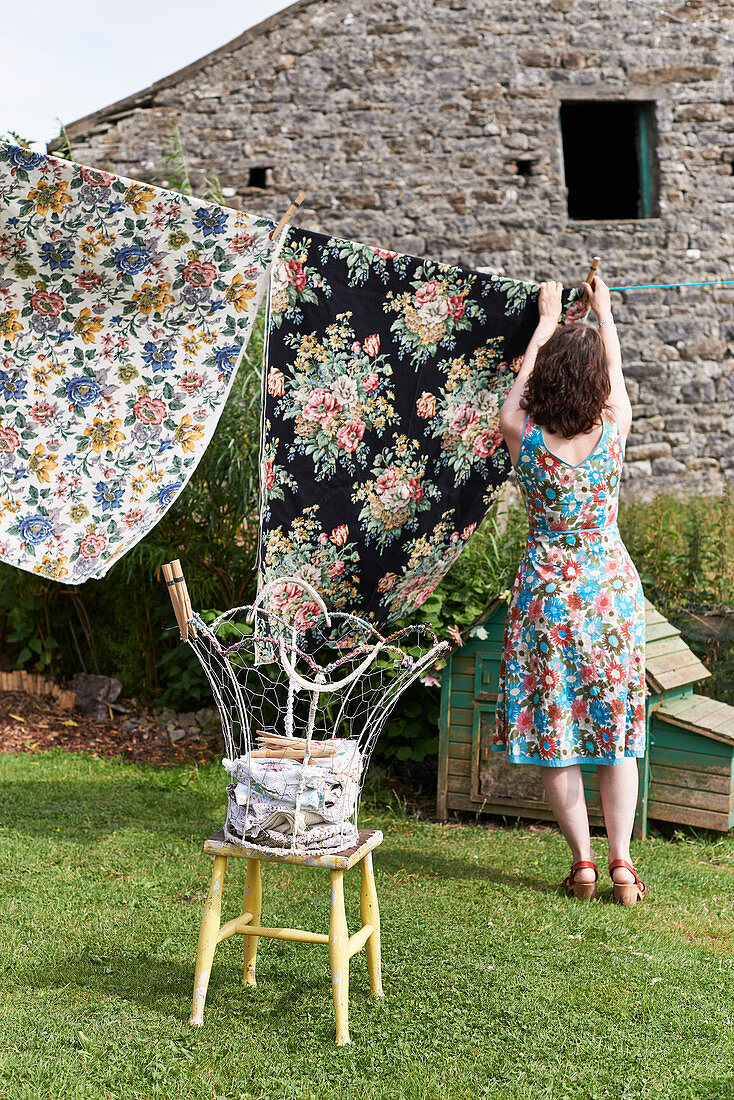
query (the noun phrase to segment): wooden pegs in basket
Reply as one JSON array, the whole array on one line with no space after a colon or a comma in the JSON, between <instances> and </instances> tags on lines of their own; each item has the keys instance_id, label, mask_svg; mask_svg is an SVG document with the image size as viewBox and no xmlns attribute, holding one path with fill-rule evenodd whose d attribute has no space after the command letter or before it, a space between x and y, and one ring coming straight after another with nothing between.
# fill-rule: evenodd
<instances>
[{"instance_id":1,"label":"wooden pegs in basket","mask_svg":"<svg viewBox=\"0 0 734 1100\"><path fill-rule=\"evenodd\" d=\"M592 263L585 281L591 286L600 262L600 257L596 256L592 258ZM588 310L589 306L589 301L588 294L585 290L582 299L582 303Z\"/></svg>"},{"instance_id":2,"label":"wooden pegs in basket","mask_svg":"<svg viewBox=\"0 0 734 1100\"><path fill-rule=\"evenodd\" d=\"M281 232L289 222L307 196L307 192L302 190L298 194L270 235L271 240L277 238Z\"/></svg>"},{"instance_id":3,"label":"wooden pegs in basket","mask_svg":"<svg viewBox=\"0 0 734 1100\"><path fill-rule=\"evenodd\" d=\"M179 559L175 560L162 566L163 577L166 582L181 636L182 641L188 642L189 631L195 637L195 630L189 621L194 617L187 588Z\"/></svg>"}]
</instances>

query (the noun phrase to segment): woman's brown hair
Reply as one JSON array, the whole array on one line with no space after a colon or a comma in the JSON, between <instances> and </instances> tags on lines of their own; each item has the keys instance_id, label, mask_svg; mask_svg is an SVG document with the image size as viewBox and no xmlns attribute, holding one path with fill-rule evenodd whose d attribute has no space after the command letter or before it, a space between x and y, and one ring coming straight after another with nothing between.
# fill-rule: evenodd
<instances>
[{"instance_id":1,"label":"woman's brown hair","mask_svg":"<svg viewBox=\"0 0 734 1100\"><path fill-rule=\"evenodd\" d=\"M583 323L570 323L558 329L539 349L533 370L528 380L520 404L537 424L567 438L590 431L599 421L610 392L610 379L601 337L596 329Z\"/></svg>"}]
</instances>

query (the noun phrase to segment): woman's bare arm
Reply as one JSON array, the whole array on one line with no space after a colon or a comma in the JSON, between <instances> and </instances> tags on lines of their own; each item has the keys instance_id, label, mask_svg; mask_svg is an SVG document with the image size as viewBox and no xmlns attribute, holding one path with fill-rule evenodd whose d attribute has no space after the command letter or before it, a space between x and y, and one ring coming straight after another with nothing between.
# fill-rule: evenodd
<instances>
[{"instance_id":1,"label":"woman's bare arm","mask_svg":"<svg viewBox=\"0 0 734 1100\"><path fill-rule=\"evenodd\" d=\"M608 324L608 319L612 319L611 302L609 289L599 276L595 276L593 284L583 283L589 298L591 306L601 324L599 329L605 353L609 373L611 389L607 404L616 415L619 424L623 445L630 430L632 418L631 404L627 392L622 367L621 349L616 328L613 322Z\"/></svg>"},{"instance_id":2,"label":"woman's bare arm","mask_svg":"<svg viewBox=\"0 0 734 1100\"><path fill-rule=\"evenodd\" d=\"M556 329L561 310L562 283L545 282L540 284L539 303L540 318L538 324L525 352L519 371L502 407L500 414L500 427L514 465L517 461L519 454L525 413L520 404L529 377L534 367L539 348L552 336Z\"/></svg>"}]
</instances>

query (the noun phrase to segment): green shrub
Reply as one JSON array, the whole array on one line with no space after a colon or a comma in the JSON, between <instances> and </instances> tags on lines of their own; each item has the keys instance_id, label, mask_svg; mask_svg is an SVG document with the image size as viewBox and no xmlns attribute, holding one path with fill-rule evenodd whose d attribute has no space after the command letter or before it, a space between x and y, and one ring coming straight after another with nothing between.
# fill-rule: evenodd
<instances>
[{"instance_id":1,"label":"green shrub","mask_svg":"<svg viewBox=\"0 0 734 1100\"><path fill-rule=\"evenodd\" d=\"M734 705L734 503L728 482L720 498L693 498L687 501L661 495L649 503L629 503L620 510L620 529L639 571L646 595L682 632L682 636L713 674L695 690Z\"/></svg>"}]
</instances>

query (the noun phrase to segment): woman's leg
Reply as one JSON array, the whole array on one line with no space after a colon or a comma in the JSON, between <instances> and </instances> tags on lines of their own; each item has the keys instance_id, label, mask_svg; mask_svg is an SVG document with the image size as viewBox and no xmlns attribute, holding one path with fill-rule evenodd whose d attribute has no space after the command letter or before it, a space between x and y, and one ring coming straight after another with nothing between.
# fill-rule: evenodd
<instances>
[{"instance_id":1,"label":"woman's leg","mask_svg":"<svg viewBox=\"0 0 734 1100\"><path fill-rule=\"evenodd\" d=\"M620 859L631 862L629 847L633 828L638 796L638 774L636 758L627 757L618 765L598 765L597 771L604 818L609 844L609 862ZM617 868L613 873L613 880L621 884L634 882L634 875L622 868Z\"/></svg>"},{"instance_id":2,"label":"woman's leg","mask_svg":"<svg viewBox=\"0 0 734 1100\"><path fill-rule=\"evenodd\" d=\"M551 809L571 850L573 862L593 860L591 849L588 817L585 800L581 770L578 764L559 767L542 767L542 773L546 795ZM575 882L594 882L594 872L590 869L580 869L575 876Z\"/></svg>"}]
</instances>

